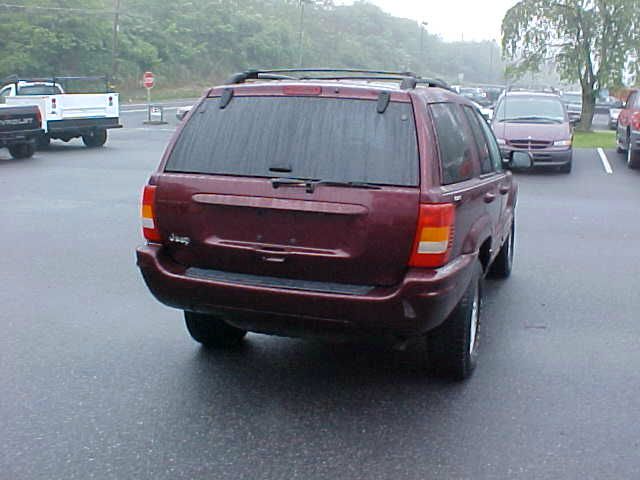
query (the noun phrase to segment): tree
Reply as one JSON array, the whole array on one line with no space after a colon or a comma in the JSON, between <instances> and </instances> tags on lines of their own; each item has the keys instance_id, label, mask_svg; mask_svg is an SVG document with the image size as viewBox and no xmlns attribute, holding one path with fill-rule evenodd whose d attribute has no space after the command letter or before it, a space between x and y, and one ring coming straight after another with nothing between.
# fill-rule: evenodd
<instances>
[{"instance_id":1,"label":"tree","mask_svg":"<svg viewBox=\"0 0 640 480\"><path fill-rule=\"evenodd\" d=\"M502 23L502 44L505 57L514 62L509 68L509 72L517 75L527 72L537 72L541 66L549 62L555 63L561 78L566 81L578 81L582 89L582 115L579 130L591 130L596 98L601 88L621 85L624 73L636 68L631 59L638 58L640 42L640 0L521 0L507 12Z\"/></svg>"}]
</instances>

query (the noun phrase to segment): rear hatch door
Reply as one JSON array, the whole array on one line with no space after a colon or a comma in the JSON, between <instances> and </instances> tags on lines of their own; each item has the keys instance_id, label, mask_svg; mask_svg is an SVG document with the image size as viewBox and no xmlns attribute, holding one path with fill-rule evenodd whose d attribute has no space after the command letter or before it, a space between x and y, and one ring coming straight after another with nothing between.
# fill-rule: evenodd
<instances>
[{"instance_id":1,"label":"rear hatch door","mask_svg":"<svg viewBox=\"0 0 640 480\"><path fill-rule=\"evenodd\" d=\"M420 195L418 151L411 101L391 102L383 113L378 113L376 100L287 96L237 96L224 108L220 108L218 97L205 100L186 124L167 160L164 172L157 176L156 217L170 256L187 267L301 280L366 285L392 285L400 282L406 270L415 233Z\"/></svg>"}]
</instances>

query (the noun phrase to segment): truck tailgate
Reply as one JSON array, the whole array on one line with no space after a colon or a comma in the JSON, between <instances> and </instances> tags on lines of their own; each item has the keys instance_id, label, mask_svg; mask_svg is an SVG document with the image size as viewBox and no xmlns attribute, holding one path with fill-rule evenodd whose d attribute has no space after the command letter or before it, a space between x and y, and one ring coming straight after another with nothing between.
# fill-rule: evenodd
<instances>
[{"instance_id":1,"label":"truck tailgate","mask_svg":"<svg viewBox=\"0 0 640 480\"><path fill-rule=\"evenodd\" d=\"M64 94L55 96L57 107L55 114L57 114L57 118L49 118L52 120L105 117L119 117L118 98L118 94L114 93L108 93L106 94Z\"/></svg>"}]
</instances>

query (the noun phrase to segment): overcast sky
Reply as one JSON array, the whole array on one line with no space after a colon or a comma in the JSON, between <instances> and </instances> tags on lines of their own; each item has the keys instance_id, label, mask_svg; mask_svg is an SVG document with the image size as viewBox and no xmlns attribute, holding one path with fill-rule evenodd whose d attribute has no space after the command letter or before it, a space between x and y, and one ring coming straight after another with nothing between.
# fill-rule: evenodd
<instances>
[{"instance_id":1,"label":"overcast sky","mask_svg":"<svg viewBox=\"0 0 640 480\"><path fill-rule=\"evenodd\" d=\"M437 34L447 41L458 41L462 39L476 41L496 39L500 41L500 28L502 19L507 10L517 2L517 0L487 0L483 1L475 0L367 0L393 15L413 19L417 21L424 21L428 23L427 30L431 33ZM344 0L336 3L354 3L349 0Z\"/></svg>"}]
</instances>

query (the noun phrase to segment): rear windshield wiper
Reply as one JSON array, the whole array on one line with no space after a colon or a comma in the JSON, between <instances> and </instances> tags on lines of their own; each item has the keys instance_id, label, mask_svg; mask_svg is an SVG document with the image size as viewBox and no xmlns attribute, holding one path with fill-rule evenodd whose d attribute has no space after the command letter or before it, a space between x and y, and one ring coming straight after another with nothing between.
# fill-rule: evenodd
<instances>
[{"instance_id":1,"label":"rear windshield wiper","mask_svg":"<svg viewBox=\"0 0 640 480\"><path fill-rule=\"evenodd\" d=\"M365 182L355 181L344 181L346 182L336 181L321 180L313 183L314 186L323 185L327 186L340 187L358 188L363 189L373 189L378 190L382 188L382 187L378 185Z\"/></svg>"},{"instance_id":2,"label":"rear windshield wiper","mask_svg":"<svg viewBox=\"0 0 640 480\"><path fill-rule=\"evenodd\" d=\"M518 123L516 122L537 121L547 122L554 123L561 123L561 121L557 119L549 117L539 116L522 116L520 117L516 117L499 119L499 122L507 122L505 123L511 122Z\"/></svg>"},{"instance_id":3,"label":"rear windshield wiper","mask_svg":"<svg viewBox=\"0 0 640 480\"><path fill-rule=\"evenodd\" d=\"M282 186L297 187L304 187L307 193L313 193L316 187L320 185L338 187L356 188L365 189L373 189L377 190L382 188L381 186L365 182L353 181L344 181L346 182L337 181L310 179L304 179L285 177L272 178L271 181L273 188L278 188Z\"/></svg>"}]
</instances>

